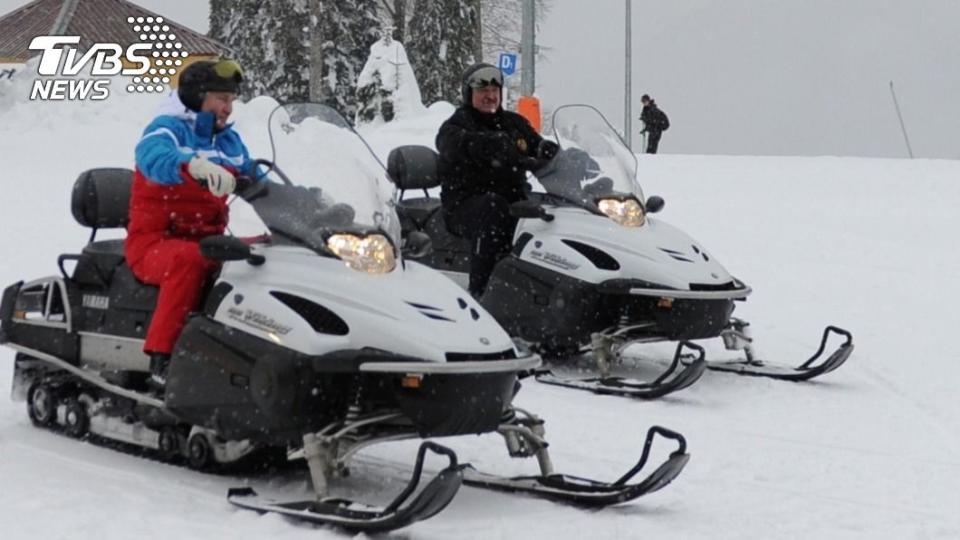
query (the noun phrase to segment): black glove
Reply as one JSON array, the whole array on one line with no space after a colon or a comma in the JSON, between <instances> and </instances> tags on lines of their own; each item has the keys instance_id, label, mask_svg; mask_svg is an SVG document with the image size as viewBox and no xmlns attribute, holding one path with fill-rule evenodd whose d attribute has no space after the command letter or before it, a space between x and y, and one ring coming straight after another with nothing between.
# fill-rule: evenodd
<instances>
[{"instance_id":1,"label":"black glove","mask_svg":"<svg viewBox=\"0 0 960 540\"><path fill-rule=\"evenodd\" d=\"M537 157L542 160L551 160L556 156L560 149L559 145L551 140L543 139L538 146L537 151Z\"/></svg>"}]
</instances>

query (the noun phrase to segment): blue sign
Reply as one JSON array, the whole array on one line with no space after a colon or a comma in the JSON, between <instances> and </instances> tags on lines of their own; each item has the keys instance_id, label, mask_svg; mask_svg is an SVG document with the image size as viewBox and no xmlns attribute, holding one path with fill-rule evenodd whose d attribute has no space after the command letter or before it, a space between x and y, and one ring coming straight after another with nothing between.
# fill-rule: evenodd
<instances>
[{"instance_id":1,"label":"blue sign","mask_svg":"<svg viewBox=\"0 0 960 540\"><path fill-rule=\"evenodd\" d=\"M516 72L517 60L517 55L513 53L500 53L498 66L504 75L508 76L512 75Z\"/></svg>"}]
</instances>

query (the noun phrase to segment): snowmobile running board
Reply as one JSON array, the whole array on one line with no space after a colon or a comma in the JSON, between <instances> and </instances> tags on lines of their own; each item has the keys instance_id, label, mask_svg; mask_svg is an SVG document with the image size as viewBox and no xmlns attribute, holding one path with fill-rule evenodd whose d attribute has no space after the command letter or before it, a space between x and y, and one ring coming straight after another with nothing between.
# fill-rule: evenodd
<instances>
[{"instance_id":1,"label":"snowmobile running board","mask_svg":"<svg viewBox=\"0 0 960 540\"><path fill-rule=\"evenodd\" d=\"M640 461L624 475L613 483L608 483L560 474L508 478L480 472L468 465L464 473L463 482L469 486L502 491L526 493L556 501L589 507L601 507L633 500L663 488L680 474L690 457L686 452L686 442L682 435L659 426L653 426L648 431ZM678 442L678 449L671 453L668 459L638 484L626 484L646 465L654 438L658 435Z\"/></svg>"},{"instance_id":2,"label":"snowmobile running board","mask_svg":"<svg viewBox=\"0 0 960 540\"><path fill-rule=\"evenodd\" d=\"M156 397L124 388L107 382L101 377L83 368L75 366L53 355L34 349L11 343L7 343L4 345L19 352L52 365L70 373L89 383L115 395L129 399L156 408L164 408L164 402Z\"/></svg>"},{"instance_id":3,"label":"snowmobile running board","mask_svg":"<svg viewBox=\"0 0 960 540\"><path fill-rule=\"evenodd\" d=\"M707 362L707 367L711 370L734 373L739 375L765 377L796 382L809 380L835 370L848 359L854 348L852 340L852 334L848 331L835 326L827 326L824 331L819 348L811 358L796 368L784 365L765 363L752 357L749 345L752 341L750 337L743 334L738 330L732 330L733 338L746 340L747 359L731 361L713 361ZM827 359L817 365L813 365L825 352L828 339L831 333L835 333L846 338L839 348L833 351Z\"/></svg>"},{"instance_id":4,"label":"snowmobile running board","mask_svg":"<svg viewBox=\"0 0 960 540\"><path fill-rule=\"evenodd\" d=\"M317 524L330 525L354 532L385 532L403 527L431 517L443 510L452 500L462 483L464 465L458 465L456 455L451 449L432 442L424 442L420 447L411 480L403 491L388 505L380 510L348 500L332 498L283 503L263 499L250 487L229 489L227 497L229 502L239 507L263 513L275 513L299 520ZM447 456L450 464L436 475L412 501L404 505L416 489L421 479L425 457L427 450Z\"/></svg>"},{"instance_id":5,"label":"snowmobile running board","mask_svg":"<svg viewBox=\"0 0 960 540\"><path fill-rule=\"evenodd\" d=\"M547 384L590 391L598 394L627 396L645 399L654 399L684 389L696 382L706 370L707 366L704 349L698 345L685 341L678 344L675 355L668 369L652 382L647 382L616 376L584 378L580 379L560 377L548 370L541 371L535 374L535 380ZM684 348L693 349L697 355L694 360L688 363L681 363Z\"/></svg>"}]
</instances>

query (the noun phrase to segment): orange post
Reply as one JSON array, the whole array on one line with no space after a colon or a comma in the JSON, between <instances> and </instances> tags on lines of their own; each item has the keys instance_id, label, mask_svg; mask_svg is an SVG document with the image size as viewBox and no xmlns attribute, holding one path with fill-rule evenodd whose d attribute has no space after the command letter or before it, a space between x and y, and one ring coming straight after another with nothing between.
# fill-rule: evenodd
<instances>
[{"instance_id":1,"label":"orange post","mask_svg":"<svg viewBox=\"0 0 960 540\"><path fill-rule=\"evenodd\" d=\"M538 98L531 96L521 96L518 101L517 106L517 111L521 116L525 117L534 129L539 133L542 127L541 118L540 102Z\"/></svg>"}]
</instances>

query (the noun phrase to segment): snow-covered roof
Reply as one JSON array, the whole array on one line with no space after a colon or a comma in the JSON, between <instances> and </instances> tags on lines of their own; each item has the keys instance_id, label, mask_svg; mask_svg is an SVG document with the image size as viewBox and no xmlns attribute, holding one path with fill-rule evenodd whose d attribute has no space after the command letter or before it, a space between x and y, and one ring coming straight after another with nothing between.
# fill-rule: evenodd
<instances>
[{"instance_id":1,"label":"snow-covered roof","mask_svg":"<svg viewBox=\"0 0 960 540\"><path fill-rule=\"evenodd\" d=\"M161 16L187 52L193 55L214 55L230 51L227 46L153 12L125 0L36 0L26 5L0 17L0 61L25 61L38 53L28 49L31 39L41 35L77 35L81 37L80 48L85 49L95 42L116 43L124 47L140 41L137 34L127 21L128 17Z\"/></svg>"}]
</instances>

